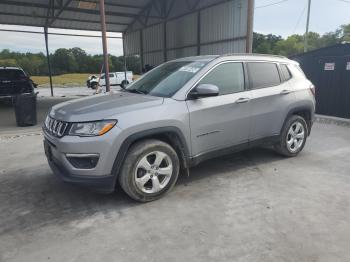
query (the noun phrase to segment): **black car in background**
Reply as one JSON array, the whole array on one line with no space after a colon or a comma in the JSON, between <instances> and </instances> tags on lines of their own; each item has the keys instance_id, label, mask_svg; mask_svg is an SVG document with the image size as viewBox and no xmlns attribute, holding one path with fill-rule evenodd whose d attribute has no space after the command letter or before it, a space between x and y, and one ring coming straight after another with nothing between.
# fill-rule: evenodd
<instances>
[{"instance_id":1,"label":"black car in background","mask_svg":"<svg viewBox=\"0 0 350 262\"><path fill-rule=\"evenodd\" d=\"M33 94L36 87L37 86L21 68L17 67L0 67L0 99L10 99L15 97L21 94Z\"/></svg>"}]
</instances>

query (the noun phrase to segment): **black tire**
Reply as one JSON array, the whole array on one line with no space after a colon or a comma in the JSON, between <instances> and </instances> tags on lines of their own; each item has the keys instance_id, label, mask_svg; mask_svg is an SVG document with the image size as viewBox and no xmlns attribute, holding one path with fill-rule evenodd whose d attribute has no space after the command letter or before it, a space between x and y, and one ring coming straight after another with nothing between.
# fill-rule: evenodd
<instances>
[{"instance_id":1,"label":"black tire","mask_svg":"<svg viewBox=\"0 0 350 262\"><path fill-rule=\"evenodd\" d=\"M129 83L128 81L124 80L123 80L120 86L124 89L126 88Z\"/></svg>"},{"instance_id":2,"label":"black tire","mask_svg":"<svg viewBox=\"0 0 350 262\"><path fill-rule=\"evenodd\" d=\"M91 85L91 89L97 89L97 83L92 83Z\"/></svg>"},{"instance_id":3,"label":"black tire","mask_svg":"<svg viewBox=\"0 0 350 262\"><path fill-rule=\"evenodd\" d=\"M121 187L127 195L128 195L133 199L140 202L147 202L156 200L162 197L172 189L176 182L179 174L180 164L178 157L174 149L168 144L158 140L154 139L148 139L136 143L132 145L128 152L124 162L120 173L118 179ZM155 151L159 151L168 155L172 163L172 172L170 178L165 187L158 192L154 193L147 193L142 191L136 184L135 172L136 172L137 165L141 159ZM153 183L150 178L149 182Z\"/></svg>"},{"instance_id":4,"label":"black tire","mask_svg":"<svg viewBox=\"0 0 350 262\"><path fill-rule=\"evenodd\" d=\"M307 124L305 120L302 116L297 115L293 115L287 119L284 125L281 133L280 140L274 147L277 153L287 157L294 157L298 155L301 152L305 145L307 139L308 133L308 128ZM295 151L292 152L288 147L287 142L287 140L288 132L292 125L297 124L295 123L299 123L303 126L304 132L304 138L302 143L299 148Z\"/></svg>"}]
</instances>

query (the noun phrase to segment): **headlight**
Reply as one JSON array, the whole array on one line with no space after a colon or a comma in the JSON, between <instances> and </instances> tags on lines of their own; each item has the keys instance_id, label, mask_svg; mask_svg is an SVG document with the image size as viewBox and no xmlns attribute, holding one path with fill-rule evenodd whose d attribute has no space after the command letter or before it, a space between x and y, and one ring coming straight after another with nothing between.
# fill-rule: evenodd
<instances>
[{"instance_id":1,"label":"headlight","mask_svg":"<svg viewBox=\"0 0 350 262\"><path fill-rule=\"evenodd\" d=\"M103 120L99 121L89 122L76 123L72 123L71 127L69 131L69 135L78 136L100 136L106 133L110 130L116 125L117 121L118 120Z\"/></svg>"}]
</instances>

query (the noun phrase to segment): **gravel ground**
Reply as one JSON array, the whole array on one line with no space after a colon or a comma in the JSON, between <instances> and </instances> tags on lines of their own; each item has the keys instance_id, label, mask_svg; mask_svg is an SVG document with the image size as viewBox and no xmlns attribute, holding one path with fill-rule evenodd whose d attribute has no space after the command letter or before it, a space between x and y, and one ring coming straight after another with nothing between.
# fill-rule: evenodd
<instances>
[{"instance_id":1,"label":"gravel ground","mask_svg":"<svg viewBox=\"0 0 350 262\"><path fill-rule=\"evenodd\" d=\"M148 261L192 261L267 261L323 262L350 261L350 127L317 122L304 150L298 157L290 159L279 157L271 149L260 148L208 161L191 170L190 177L182 176L173 191L164 198L147 204L139 204L129 199L121 190L109 195L99 195L78 187L64 183L52 175L45 160L40 132L19 136L0 136L0 261Z\"/></svg>"}]
</instances>

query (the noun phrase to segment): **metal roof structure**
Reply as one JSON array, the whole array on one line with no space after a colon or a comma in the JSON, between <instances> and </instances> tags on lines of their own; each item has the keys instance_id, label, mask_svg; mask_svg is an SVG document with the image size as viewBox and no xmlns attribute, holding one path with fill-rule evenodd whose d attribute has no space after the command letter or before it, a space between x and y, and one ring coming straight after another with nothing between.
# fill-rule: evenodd
<instances>
[{"instance_id":1,"label":"metal roof structure","mask_svg":"<svg viewBox=\"0 0 350 262\"><path fill-rule=\"evenodd\" d=\"M0 24L31 26L44 28L47 51L48 56L48 28L72 29L81 30L102 31L102 36L105 60L105 70L108 76L108 60L106 41L106 31L123 33L123 47L124 55L138 55L141 59L141 69L147 64L156 65L168 60L186 56L220 54L235 52L251 52L252 45L254 0L122 0L0 0ZM106 81L108 90L108 77Z\"/></svg>"},{"instance_id":2,"label":"metal roof structure","mask_svg":"<svg viewBox=\"0 0 350 262\"><path fill-rule=\"evenodd\" d=\"M0 24L22 25L31 26L68 29L101 31L100 20L100 14L98 1L58 0L0 0ZM140 13L151 0L136 0L132 1L124 0L105 0L105 6L106 24L109 32L124 32L130 23L138 17L142 16Z\"/></svg>"}]
</instances>

